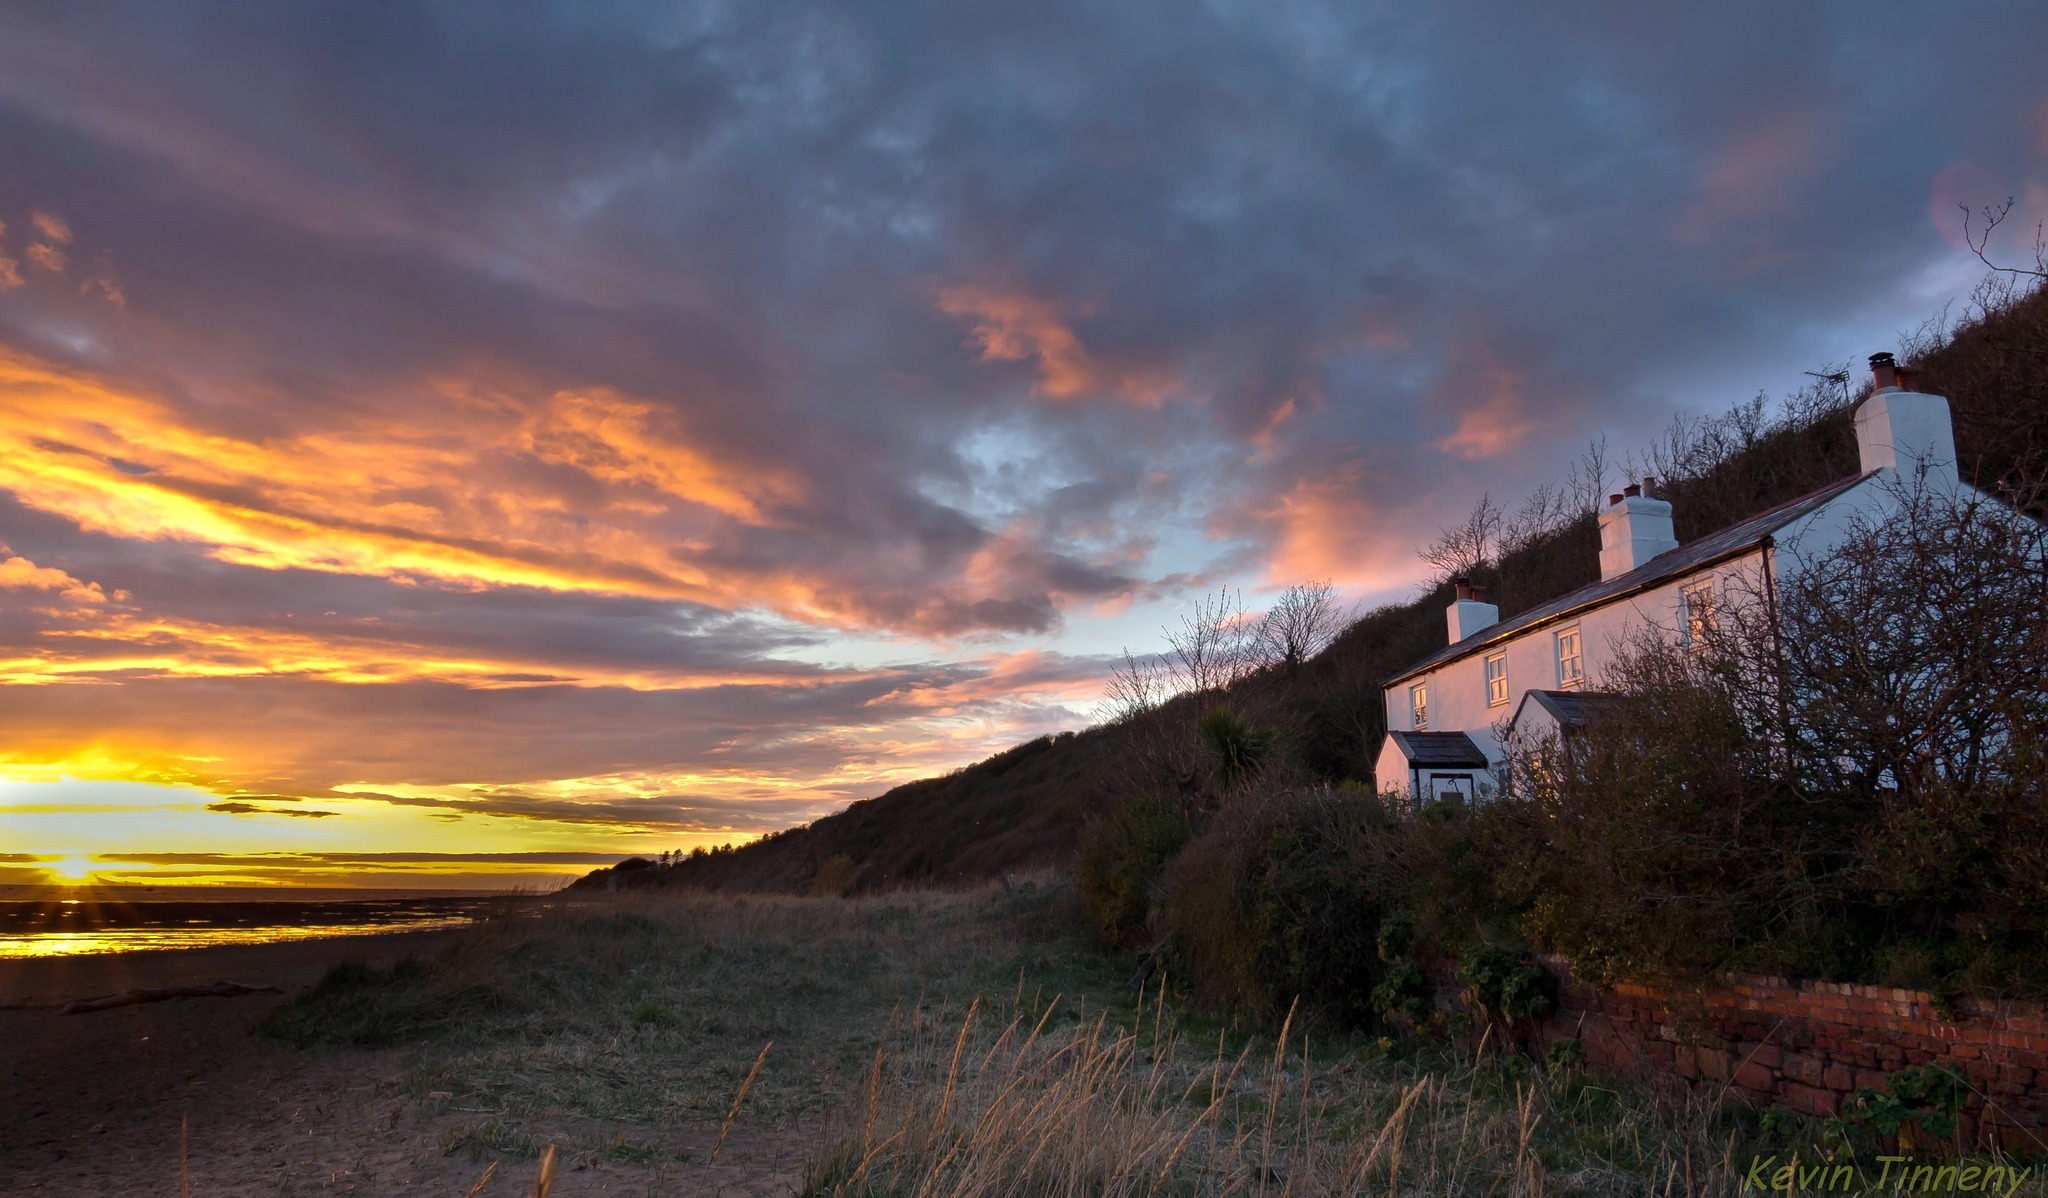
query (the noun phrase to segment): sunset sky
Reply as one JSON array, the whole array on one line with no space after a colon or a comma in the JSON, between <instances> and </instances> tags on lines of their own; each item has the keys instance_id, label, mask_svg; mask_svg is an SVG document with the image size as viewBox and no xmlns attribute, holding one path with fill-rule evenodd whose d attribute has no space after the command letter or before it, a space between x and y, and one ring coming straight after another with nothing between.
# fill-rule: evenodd
<instances>
[{"instance_id":1,"label":"sunset sky","mask_svg":"<svg viewBox=\"0 0 2048 1198\"><path fill-rule=\"evenodd\" d=\"M2037 4L1711 4L1363 4L393 3L10 5L0 24L0 883L73 876L322 884L467 884L578 872L622 854L744 839L1093 717L1108 653L1156 646L1160 627L1208 588L1241 587L1251 608L1288 583L1328 576L1351 602L1406 599L1423 574L1413 551L1486 491L1512 504L1603 432L1626 450L1682 410L1711 411L1881 348L1967 292L1983 272L1961 245L1958 207L2018 198L2013 256L2048 212L2048 8Z\"/></svg>"}]
</instances>

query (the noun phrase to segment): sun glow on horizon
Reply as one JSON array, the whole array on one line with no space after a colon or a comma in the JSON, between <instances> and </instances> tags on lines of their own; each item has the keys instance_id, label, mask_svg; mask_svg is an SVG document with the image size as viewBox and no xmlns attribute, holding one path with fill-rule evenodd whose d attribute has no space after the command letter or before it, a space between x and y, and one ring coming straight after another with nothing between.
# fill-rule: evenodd
<instances>
[{"instance_id":1,"label":"sun glow on horizon","mask_svg":"<svg viewBox=\"0 0 2048 1198\"><path fill-rule=\"evenodd\" d=\"M93 876L96 870L94 862L88 857L81 855L68 855L40 863L42 867L56 882L70 884L85 882Z\"/></svg>"}]
</instances>

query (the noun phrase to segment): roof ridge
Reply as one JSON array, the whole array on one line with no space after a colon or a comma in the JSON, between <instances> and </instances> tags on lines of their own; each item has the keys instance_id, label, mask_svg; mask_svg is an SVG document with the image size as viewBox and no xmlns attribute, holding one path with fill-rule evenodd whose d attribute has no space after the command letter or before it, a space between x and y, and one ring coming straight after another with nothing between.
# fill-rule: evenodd
<instances>
[{"instance_id":1,"label":"roof ridge","mask_svg":"<svg viewBox=\"0 0 2048 1198\"><path fill-rule=\"evenodd\" d=\"M1823 502L1869 478L1874 471L1848 476L1694 539L1612 579L1597 580L1503 620L1428 655L1383 682L1382 687L1395 685L1427 670L1460 659L1493 644L1599 602L1614 600L1657 585L1672 576L1704 567L1751 548L1767 534L1797 519Z\"/></svg>"}]
</instances>

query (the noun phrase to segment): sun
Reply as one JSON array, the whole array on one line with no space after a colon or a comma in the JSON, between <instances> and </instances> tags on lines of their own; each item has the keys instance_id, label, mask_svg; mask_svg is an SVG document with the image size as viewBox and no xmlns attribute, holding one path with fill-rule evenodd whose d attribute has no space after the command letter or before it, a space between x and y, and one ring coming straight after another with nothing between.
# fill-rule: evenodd
<instances>
[{"instance_id":1,"label":"sun","mask_svg":"<svg viewBox=\"0 0 2048 1198\"><path fill-rule=\"evenodd\" d=\"M44 869L55 879L60 882L73 883L84 881L92 875L94 868L92 861L87 857L80 855L71 855L58 858L42 863Z\"/></svg>"}]
</instances>

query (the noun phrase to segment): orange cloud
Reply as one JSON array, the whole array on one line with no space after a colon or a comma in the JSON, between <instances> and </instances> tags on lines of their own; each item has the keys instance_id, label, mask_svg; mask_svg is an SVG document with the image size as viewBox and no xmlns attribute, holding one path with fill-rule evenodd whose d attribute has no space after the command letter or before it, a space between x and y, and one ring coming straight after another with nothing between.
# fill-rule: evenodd
<instances>
[{"instance_id":1,"label":"orange cloud","mask_svg":"<svg viewBox=\"0 0 2048 1198\"><path fill-rule=\"evenodd\" d=\"M1732 221L1790 211L1796 192L1818 175L1834 145L1836 130L1831 120L1818 110L1778 113L1753 125L1711 156L1700 178L1700 195L1678 218L1674 230L1680 241L1699 242Z\"/></svg>"},{"instance_id":2,"label":"orange cloud","mask_svg":"<svg viewBox=\"0 0 2048 1198\"><path fill-rule=\"evenodd\" d=\"M1053 301L1021 292L964 284L939 290L937 300L940 310L954 317L971 318L982 361L1036 361L1039 373L1036 393L1062 400L1103 393L1143 405L1158 405L1178 389L1178 381L1166 370L1153 364L1123 364L1102 359L1085 345Z\"/></svg>"},{"instance_id":3,"label":"orange cloud","mask_svg":"<svg viewBox=\"0 0 2048 1198\"><path fill-rule=\"evenodd\" d=\"M65 517L85 530L128 538L196 542L221 561L269 569L293 568L474 586L520 586L691 599L723 607L787 605L788 596L756 593L757 578L712 576L677 553L676 521L689 522L692 511L749 524L766 522L771 506L802 495L802 483L787 470L725 459L687 443L646 404L605 392L563 393L524 403L507 396L476 397L446 389L421 397L402 420L378 419L266 439L233 436L199 427L165 404L84 374L0 350L0 485L29 506ZM558 466L598 485L569 493L536 477Z\"/></svg>"},{"instance_id":4,"label":"orange cloud","mask_svg":"<svg viewBox=\"0 0 2048 1198\"><path fill-rule=\"evenodd\" d=\"M50 242L59 245L68 245L72 239L72 232L68 224L61 216L44 210L31 211L30 222L41 237Z\"/></svg>"},{"instance_id":5,"label":"orange cloud","mask_svg":"<svg viewBox=\"0 0 2048 1198\"><path fill-rule=\"evenodd\" d=\"M4 244L0 244L0 291L22 286L24 282L20 274L18 259L10 258L5 251ZM7 228L5 221L0 219L0 238L4 238Z\"/></svg>"},{"instance_id":6,"label":"orange cloud","mask_svg":"<svg viewBox=\"0 0 2048 1198\"><path fill-rule=\"evenodd\" d=\"M1294 398L1288 397L1276 408L1257 432L1252 435L1251 442L1263 451L1270 451L1275 442L1279 429L1297 414L1297 405Z\"/></svg>"},{"instance_id":7,"label":"orange cloud","mask_svg":"<svg viewBox=\"0 0 2048 1198\"><path fill-rule=\"evenodd\" d=\"M1288 585L1307 578L1327 578L1346 591L1379 591L1414 578L1420 572L1415 557L1390 545L1385 530L1400 525L1407 514L1385 511L1367 498L1371 491L1365 463L1351 460L1323 477L1300 477L1257 517L1275 528L1274 544L1264 575L1268 586Z\"/></svg>"},{"instance_id":8,"label":"orange cloud","mask_svg":"<svg viewBox=\"0 0 2048 1198\"><path fill-rule=\"evenodd\" d=\"M187 678L297 677L340 684L367 685L418 682L451 683L475 690L544 686L614 687L638 691L677 691L719 686L798 685L805 680L795 667L692 669L652 666L568 666L539 652L463 657L400 637L302 633L293 630L146 616L130 612L100 613L93 622L43 630L39 653L0 659L0 685L122 680L136 677ZM874 676L869 671L835 670L833 681L848 682ZM95 583L82 602L105 603ZM0 586L8 585L8 562L0 562Z\"/></svg>"},{"instance_id":9,"label":"orange cloud","mask_svg":"<svg viewBox=\"0 0 2048 1198\"><path fill-rule=\"evenodd\" d=\"M69 602L95 606L104 605L108 600L99 584L82 582L61 569L40 566L20 556L0 556L0 590L19 589L54 591ZM6 546L0 544L0 555L7 554Z\"/></svg>"},{"instance_id":10,"label":"orange cloud","mask_svg":"<svg viewBox=\"0 0 2048 1198\"><path fill-rule=\"evenodd\" d=\"M1479 405L1462 413L1455 432L1435 443L1436 448L1468 460L1478 460L1492 457L1516 446L1537 424L1525 415L1522 393L1526 380L1525 373L1490 363L1477 372L1474 385L1483 397Z\"/></svg>"}]
</instances>

